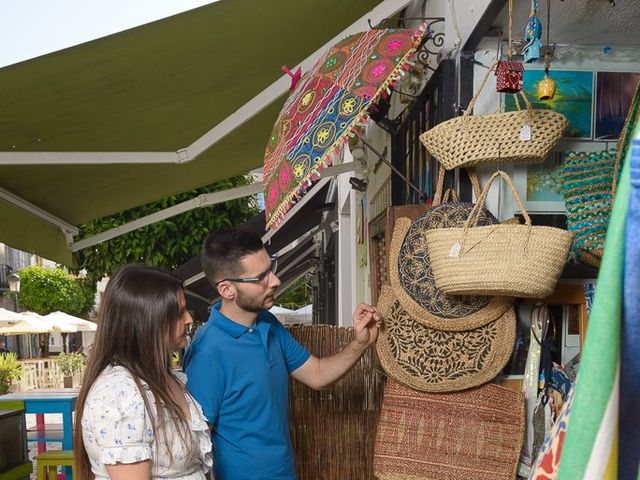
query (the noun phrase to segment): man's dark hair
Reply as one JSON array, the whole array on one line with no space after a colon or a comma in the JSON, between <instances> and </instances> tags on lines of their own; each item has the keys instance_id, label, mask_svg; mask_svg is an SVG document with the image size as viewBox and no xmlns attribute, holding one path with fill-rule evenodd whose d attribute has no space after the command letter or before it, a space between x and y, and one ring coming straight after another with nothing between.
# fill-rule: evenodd
<instances>
[{"instance_id":1,"label":"man's dark hair","mask_svg":"<svg viewBox=\"0 0 640 480\"><path fill-rule=\"evenodd\" d=\"M204 273L211 284L215 287L215 283L226 277L236 277L240 275L241 271L241 267L240 262L244 256L261 251L264 247L261 237L254 233L239 229L222 229L212 233L205 239L201 254L201 261Z\"/></svg>"}]
</instances>

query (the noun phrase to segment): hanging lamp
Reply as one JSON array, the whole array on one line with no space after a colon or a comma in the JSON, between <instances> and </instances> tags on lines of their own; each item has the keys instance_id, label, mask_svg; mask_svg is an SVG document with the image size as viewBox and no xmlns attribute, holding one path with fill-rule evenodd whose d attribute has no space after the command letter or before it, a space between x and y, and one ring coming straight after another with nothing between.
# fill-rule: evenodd
<instances>
[{"instance_id":1,"label":"hanging lamp","mask_svg":"<svg viewBox=\"0 0 640 480\"><path fill-rule=\"evenodd\" d=\"M547 0L547 14L546 37L546 43L547 43L544 56L545 74L544 78L537 83L537 95L540 100L550 100L554 98L556 90L556 82L549 75L549 71L551 60L551 45L549 31L550 33L550 0Z\"/></svg>"}]
</instances>

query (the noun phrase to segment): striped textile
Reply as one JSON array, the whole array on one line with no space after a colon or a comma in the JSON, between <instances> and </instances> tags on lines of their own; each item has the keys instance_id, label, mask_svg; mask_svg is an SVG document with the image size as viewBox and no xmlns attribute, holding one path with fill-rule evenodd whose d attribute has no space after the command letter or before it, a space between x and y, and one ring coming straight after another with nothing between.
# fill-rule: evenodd
<instances>
[{"instance_id":1,"label":"striped textile","mask_svg":"<svg viewBox=\"0 0 640 480\"><path fill-rule=\"evenodd\" d=\"M618 424L620 377L620 336L622 320L623 300L625 229L630 197L630 148L625 159L608 229L592 312L590 319L572 406L571 416L560 463L558 480L618 479ZM640 129L635 125L634 138L640 133Z\"/></svg>"}]
</instances>

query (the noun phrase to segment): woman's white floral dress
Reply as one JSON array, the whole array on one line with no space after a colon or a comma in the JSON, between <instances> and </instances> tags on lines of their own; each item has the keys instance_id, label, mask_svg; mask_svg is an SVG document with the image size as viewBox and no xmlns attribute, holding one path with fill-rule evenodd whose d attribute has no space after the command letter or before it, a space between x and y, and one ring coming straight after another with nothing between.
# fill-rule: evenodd
<instances>
[{"instance_id":1,"label":"woman's white floral dress","mask_svg":"<svg viewBox=\"0 0 640 480\"><path fill-rule=\"evenodd\" d=\"M82 420L82 437L96 480L110 479L105 465L120 463L132 463L152 459L152 479L201 480L212 466L211 440L207 424L200 405L188 394L187 398L191 417L189 423L192 438L191 455L187 455L177 433L175 425L169 422L166 438L172 441L169 448L173 457L172 462L166 450L164 436L160 433L155 439L148 414L145 409L142 395L128 370L120 366L108 366L98 377L91 388L86 400ZM153 409L155 407L153 397L146 384L142 381L143 389Z\"/></svg>"}]
</instances>

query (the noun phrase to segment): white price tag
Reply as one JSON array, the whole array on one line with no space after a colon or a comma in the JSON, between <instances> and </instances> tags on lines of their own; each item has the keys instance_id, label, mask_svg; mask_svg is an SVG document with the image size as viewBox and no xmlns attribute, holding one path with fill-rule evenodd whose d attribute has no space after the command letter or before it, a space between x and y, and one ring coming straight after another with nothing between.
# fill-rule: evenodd
<instances>
[{"instance_id":1,"label":"white price tag","mask_svg":"<svg viewBox=\"0 0 640 480\"><path fill-rule=\"evenodd\" d=\"M520 135L520 140L523 141L531 141L531 129L529 125L525 125L521 128Z\"/></svg>"},{"instance_id":2,"label":"white price tag","mask_svg":"<svg viewBox=\"0 0 640 480\"><path fill-rule=\"evenodd\" d=\"M458 243L456 243L452 245L452 246L449 253L449 257L455 258L459 256L461 249L461 245Z\"/></svg>"}]
</instances>

